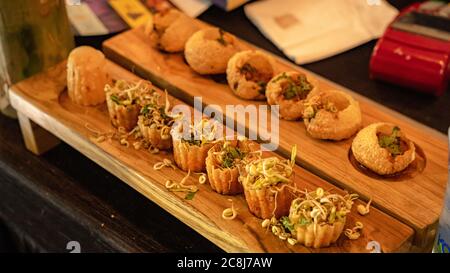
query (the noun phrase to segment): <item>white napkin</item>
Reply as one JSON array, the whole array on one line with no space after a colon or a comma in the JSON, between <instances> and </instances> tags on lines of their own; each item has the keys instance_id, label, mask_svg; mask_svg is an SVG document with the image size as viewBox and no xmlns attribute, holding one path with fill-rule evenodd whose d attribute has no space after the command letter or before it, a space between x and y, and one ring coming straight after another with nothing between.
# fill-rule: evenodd
<instances>
[{"instance_id":1,"label":"white napkin","mask_svg":"<svg viewBox=\"0 0 450 273\"><path fill-rule=\"evenodd\" d=\"M399 12L383 0L262 0L245 6L245 12L248 18L258 27L260 31L291 59L299 64L309 63L335 55L372 40L381 36L388 25Z\"/></svg>"},{"instance_id":2,"label":"white napkin","mask_svg":"<svg viewBox=\"0 0 450 273\"><path fill-rule=\"evenodd\" d=\"M171 3L181 10L189 16L194 18L200 15L201 14L211 6L211 2L208 0L171 0Z\"/></svg>"}]
</instances>

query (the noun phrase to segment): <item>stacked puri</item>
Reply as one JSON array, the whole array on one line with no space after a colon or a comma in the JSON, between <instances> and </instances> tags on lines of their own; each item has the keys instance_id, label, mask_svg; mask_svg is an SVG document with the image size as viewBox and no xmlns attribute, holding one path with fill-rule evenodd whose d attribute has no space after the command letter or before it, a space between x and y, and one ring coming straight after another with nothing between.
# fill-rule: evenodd
<instances>
[{"instance_id":1,"label":"stacked puri","mask_svg":"<svg viewBox=\"0 0 450 273\"><path fill-rule=\"evenodd\" d=\"M106 60L103 53L91 47L86 46L82 46L74 49L69 55L67 65L67 82L68 94L71 100L77 104L85 106L92 106L102 104L105 100L104 86L110 82L109 75L105 72L104 68L106 64Z\"/></svg>"}]
</instances>

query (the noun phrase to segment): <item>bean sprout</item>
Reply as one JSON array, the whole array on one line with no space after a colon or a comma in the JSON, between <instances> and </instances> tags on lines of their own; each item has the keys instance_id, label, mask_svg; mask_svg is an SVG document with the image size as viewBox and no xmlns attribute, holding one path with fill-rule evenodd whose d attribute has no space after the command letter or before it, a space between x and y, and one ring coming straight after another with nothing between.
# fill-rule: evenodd
<instances>
[{"instance_id":1,"label":"bean sprout","mask_svg":"<svg viewBox=\"0 0 450 273\"><path fill-rule=\"evenodd\" d=\"M222 218L226 220L232 220L236 218L237 216L237 212L234 207L234 204L232 199L229 199L227 200L231 202L231 208L229 208L225 209L222 213Z\"/></svg>"},{"instance_id":2,"label":"bean sprout","mask_svg":"<svg viewBox=\"0 0 450 273\"><path fill-rule=\"evenodd\" d=\"M175 167L171 160L167 159L163 159L163 161L162 162L158 162L154 164L153 169L156 170L160 170L165 167L172 167L170 168L175 169Z\"/></svg>"},{"instance_id":3,"label":"bean sprout","mask_svg":"<svg viewBox=\"0 0 450 273\"><path fill-rule=\"evenodd\" d=\"M173 192L197 192L198 190L198 188L194 185L187 185L185 184L188 179L190 176L190 170L189 170L186 176L178 183L175 182L171 180L167 180L165 184L166 189Z\"/></svg>"},{"instance_id":4,"label":"bean sprout","mask_svg":"<svg viewBox=\"0 0 450 273\"><path fill-rule=\"evenodd\" d=\"M370 207L372 200L373 199L370 199L366 206L365 206L361 204L357 206L357 210L359 214L365 216L363 215L367 215L370 211Z\"/></svg>"}]
</instances>

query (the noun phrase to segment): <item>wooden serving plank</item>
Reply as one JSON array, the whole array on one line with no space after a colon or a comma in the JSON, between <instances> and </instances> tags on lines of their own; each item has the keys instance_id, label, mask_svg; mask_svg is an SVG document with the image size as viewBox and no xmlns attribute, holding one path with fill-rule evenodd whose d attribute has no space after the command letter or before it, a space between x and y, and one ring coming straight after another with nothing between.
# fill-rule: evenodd
<instances>
[{"instance_id":1,"label":"wooden serving plank","mask_svg":"<svg viewBox=\"0 0 450 273\"><path fill-rule=\"evenodd\" d=\"M222 196L212 191L209 185L199 185L197 175L192 175L187 182L200 186L194 200L184 200L184 193L171 193L164 187L166 179L179 181L187 174L178 169L165 168L160 171L153 170L153 165L165 158L173 159L170 153L151 154L147 151L122 146L116 141L106 141L99 143L92 140L92 133L85 124L102 132L113 130L109 120L106 105L95 107L84 107L73 104L61 87L65 85L65 79L59 75L66 73L64 62L49 72L43 73L23 81L12 87L10 91L11 103L18 111L76 149L176 217L220 247L229 252L367 252L366 247L369 241L379 241L384 252L409 251L414 231L410 227L374 208L368 216L361 216L356 211L356 206L364 203L358 200L348 218L348 225L352 226L356 221L361 221L364 225L362 236L357 240L351 241L343 235L335 246L318 250L299 246L291 246L267 232L261 226L261 221L252 215L248 210L243 196ZM328 189L332 189L342 193L343 191L303 169L295 166L295 180L299 188L306 188L313 191L318 186ZM106 68L114 79L137 79L136 76L109 61ZM222 219L221 215L223 210L231 205L228 199L232 199L238 212L237 218L230 221ZM178 100L171 98L172 104L180 104ZM183 236L181 233L173 236Z\"/></svg>"},{"instance_id":2,"label":"wooden serving plank","mask_svg":"<svg viewBox=\"0 0 450 273\"><path fill-rule=\"evenodd\" d=\"M436 224L441 211L447 178L447 158L448 144L445 136L438 132L332 82L268 53L276 59L276 70L281 71L295 70L314 75L320 82L320 87L324 89L342 89L348 92L358 100L362 109L364 126L379 121L390 122L399 125L415 143L425 151L427 162L425 170L413 178L396 182L374 179L356 170L348 160L348 153L353 139L337 142L316 140L308 136L302 122L280 120L280 141L279 152L287 156L293 144L299 145L298 163L305 168L335 184L357 192L366 199L373 198L375 206L414 228L416 232L415 245L419 247L430 247L434 239ZM236 97L226 83L220 83L207 76L202 76L194 72L185 62L182 54L168 54L152 48L142 29L137 28L120 34L104 42L103 47L106 55L112 60L148 79L163 88L167 88L172 94L189 104L193 103L193 96L201 97L204 105L215 105L220 112L226 105L260 105L266 102L248 101ZM237 120L245 127L250 123ZM247 48L257 48L244 42Z\"/></svg>"}]
</instances>

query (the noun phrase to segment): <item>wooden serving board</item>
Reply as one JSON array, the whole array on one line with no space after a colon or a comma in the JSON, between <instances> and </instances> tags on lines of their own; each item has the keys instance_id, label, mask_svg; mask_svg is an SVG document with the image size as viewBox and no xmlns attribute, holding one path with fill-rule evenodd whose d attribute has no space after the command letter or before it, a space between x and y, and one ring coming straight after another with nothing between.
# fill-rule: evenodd
<instances>
[{"instance_id":1,"label":"wooden serving board","mask_svg":"<svg viewBox=\"0 0 450 273\"><path fill-rule=\"evenodd\" d=\"M442 207L448 173L447 168L448 143L445 136L436 131L355 93L315 75L320 80L320 87L324 89L344 89L360 102L364 126L379 121L391 122L398 125L424 152L427 160L425 170L414 177L395 182L371 178L353 167L348 158L352 139L338 142L316 140L308 136L302 122L280 120L280 141L279 152L286 156L294 143L299 146L298 163L302 166L332 183L357 192L367 200L373 198L375 206L412 227L416 232L414 244L420 248L430 247L434 239L436 226ZM137 28L118 35L104 42L103 46L105 53L110 59L135 72L139 75L170 91L173 95L192 105L194 96L201 97L204 105L216 105L216 109L222 112L226 105L259 105L267 102L247 101L236 97L226 83L215 81L212 77L202 76L194 72L185 62L182 54L168 54L152 48L142 29ZM297 70L308 74L312 73L268 53L276 59L276 71ZM248 128L248 121L238 120L237 122ZM242 42L248 49L257 47Z\"/></svg>"},{"instance_id":2,"label":"wooden serving board","mask_svg":"<svg viewBox=\"0 0 450 273\"><path fill-rule=\"evenodd\" d=\"M179 181L187 174L178 169L165 168L160 171L153 170L153 165L165 158L173 159L171 153L152 154L144 150L137 150L120 145L117 141L105 141L101 143L91 140L92 133L86 126L94 128L101 132L114 130L110 123L106 105L95 107L84 107L73 104L64 90L65 80L65 64L63 63L50 71L33 77L14 85L10 91L11 103L18 111L73 147L182 221L223 249L232 252L367 252L366 247L369 241L380 242L383 252L410 251L413 229L373 207L368 216L361 216L356 211L356 207L361 201L356 202L348 219L348 226L352 226L357 221L361 221L364 225L362 236L357 240L351 241L343 235L334 246L318 250L299 246L292 246L274 236L261 227L261 221L252 215L248 210L243 196L223 196L213 192L208 184L198 185L198 175L192 175L187 182L200 186L193 200L185 200L185 193L170 193L164 186L166 180ZM343 191L303 169L295 166L295 181L298 187L313 190L318 186L342 193ZM136 76L109 61L106 67L113 79L138 79ZM232 199L238 212L237 218L230 221L222 219L222 211L231 205L228 199ZM180 104L178 100L171 98L172 104ZM173 236L183 236L181 233Z\"/></svg>"}]
</instances>

